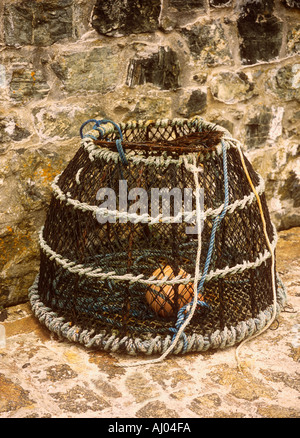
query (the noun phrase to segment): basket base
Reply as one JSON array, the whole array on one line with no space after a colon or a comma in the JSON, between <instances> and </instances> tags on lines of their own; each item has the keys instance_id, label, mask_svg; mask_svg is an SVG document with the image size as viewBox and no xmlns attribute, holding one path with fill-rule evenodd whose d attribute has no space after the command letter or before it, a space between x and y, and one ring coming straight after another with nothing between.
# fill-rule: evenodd
<instances>
[{"instance_id":1,"label":"basket base","mask_svg":"<svg viewBox=\"0 0 300 438\"><path fill-rule=\"evenodd\" d=\"M149 333L149 336L143 338L130 336L118 337L115 333L104 330L96 334L95 330L90 330L74 325L63 317L60 316L50 308L45 306L41 300L38 291L38 284L39 274L29 290L29 299L34 316L50 331L55 334L61 339L80 344L89 349L125 353L131 355L136 355L140 354L147 355L163 354L168 348L172 341L172 336L168 335L164 336L160 335L154 336ZM218 330L208 335L200 335L195 333L191 335L186 335L186 339L188 347L185 349L183 340L179 340L171 354L176 355L192 352L199 352L206 351L210 349L224 349L238 344L242 341L258 333L264 329L272 318L274 306L270 305L255 317L238 323L235 327L225 327L222 331ZM286 290L277 273L277 295L276 316L281 312L287 300Z\"/></svg>"}]
</instances>

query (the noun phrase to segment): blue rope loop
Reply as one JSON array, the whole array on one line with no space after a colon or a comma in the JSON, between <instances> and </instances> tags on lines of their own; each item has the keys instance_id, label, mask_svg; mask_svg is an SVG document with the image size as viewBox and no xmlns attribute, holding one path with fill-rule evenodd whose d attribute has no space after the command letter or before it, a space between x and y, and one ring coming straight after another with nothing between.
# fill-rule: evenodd
<instances>
[{"instance_id":1,"label":"blue rope loop","mask_svg":"<svg viewBox=\"0 0 300 438\"><path fill-rule=\"evenodd\" d=\"M82 139L87 137L96 140L98 139L91 134L83 134L83 129L87 124L91 123L95 123L92 129L93 130L97 130L100 134L100 138L102 138L105 132L105 130L100 126L105 124L110 123L116 128L120 136L120 138L116 139L116 146L120 156L121 161L124 166L127 166L128 164L122 145L123 137L120 127L114 122L110 120L106 119L99 120L93 119L89 119L81 125L80 130L80 135Z\"/></svg>"},{"instance_id":2,"label":"blue rope loop","mask_svg":"<svg viewBox=\"0 0 300 438\"><path fill-rule=\"evenodd\" d=\"M215 217L212 228L209 246L204 268L203 273L198 286L197 291L197 296L199 296L204 284L208 271L211 260L212 254L214 248L215 238L216 233L219 226L226 213L229 201L228 173L227 164L227 150L225 142L221 139L222 148L223 154L223 162L224 184L224 206L221 214ZM173 342L176 336L176 334L187 318L190 313L185 311L188 305L192 306L194 299L192 302L185 305L178 311L176 325L175 323L175 328L169 329L175 333L171 341ZM204 308L209 308L210 306L202 300L198 300L196 303ZM184 342L183 352L186 352L187 346L187 340L186 335L182 333L183 342Z\"/></svg>"},{"instance_id":3,"label":"blue rope loop","mask_svg":"<svg viewBox=\"0 0 300 438\"><path fill-rule=\"evenodd\" d=\"M81 125L80 130L80 135L82 139L87 137L95 139L97 138L90 134L83 134L83 128L88 124L92 122L96 123L95 124L93 128L93 129L97 129L97 128L99 125L100 121L95 119L89 119Z\"/></svg>"}]
</instances>

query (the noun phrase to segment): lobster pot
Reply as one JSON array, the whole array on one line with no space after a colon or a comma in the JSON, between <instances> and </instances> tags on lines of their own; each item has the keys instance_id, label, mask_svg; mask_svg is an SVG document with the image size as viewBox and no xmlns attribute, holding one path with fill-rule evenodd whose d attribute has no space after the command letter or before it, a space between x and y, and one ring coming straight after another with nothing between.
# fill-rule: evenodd
<instances>
[{"instance_id":1,"label":"lobster pot","mask_svg":"<svg viewBox=\"0 0 300 438\"><path fill-rule=\"evenodd\" d=\"M61 338L80 343L90 348L134 354L141 353L147 354L162 353L172 345L177 334L182 330L171 353L176 354L231 346L262 330L282 307L286 297L284 288L276 272L275 256L276 232L271 222L265 198L263 180L254 170L242 151L240 144L223 128L196 117L189 119L159 120L116 124L107 120L90 120L80 128L81 142L78 151L65 169L52 183L53 194L44 226L40 233L40 270L29 295L33 311L38 319ZM89 132L86 125L92 123Z\"/></svg>"}]
</instances>

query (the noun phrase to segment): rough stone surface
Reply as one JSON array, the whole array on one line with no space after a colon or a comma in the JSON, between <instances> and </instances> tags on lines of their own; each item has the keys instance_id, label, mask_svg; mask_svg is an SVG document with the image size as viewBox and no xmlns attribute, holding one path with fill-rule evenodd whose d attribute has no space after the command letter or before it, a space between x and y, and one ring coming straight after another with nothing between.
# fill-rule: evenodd
<instances>
[{"instance_id":1,"label":"rough stone surface","mask_svg":"<svg viewBox=\"0 0 300 438\"><path fill-rule=\"evenodd\" d=\"M266 85L269 90L280 98L284 101L289 101L294 99L300 102L300 63L296 63L291 65L287 65L275 70L270 73L270 77Z\"/></svg>"},{"instance_id":2,"label":"rough stone surface","mask_svg":"<svg viewBox=\"0 0 300 438\"><path fill-rule=\"evenodd\" d=\"M215 20L217 21L203 22L186 28L182 30L183 35L187 37L188 43L192 56L209 66L224 65L230 65L232 62L232 56L229 48L227 42L223 26L220 20Z\"/></svg>"},{"instance_id":3,"label":"rough stone surface","mask_svg":"<svg viewBox=\"0 0 300 438\"><path fill-rule=\"evenodd\" d=\"M153 54L149 57L143 58L132 59L129 64L127 79L127 84L131 87L148 83L152 83L158 86L162 89L168 90L169 89L177 89L180 84L179 80L180 74L180 66L177 54L172 49L168 48L160 47L158 52Z\"/></svg>"},{"instance_id":4,"label":"rough stone surface","mask_svg":"<svg viewBox=\"0 0 300 438\"><path fill-rule=\"evenodd\" d=\"M22 141L32 134L23 126L23 122L16 116L12 114L8 117L2 113L0 116L0 143L4 144L4 145L8 142L12 140L16 142Z\"/></svg>"},{"instance_id":5,"label":"rough stone surface","mask_svg":"<svg viewBox=\"0 0 300 438\"><path fill-rule=\"evenodd\" d=\"M249 112L249 120L245 123L246 139L247 145L249 150L255 148L274 142L281 135L282 131L282 120L284 112L284 108L280 107L268 107L263 106L254 109L256 110Z\"/></svg>"},{"instance_id":6,"label":"rough stone surface","mask_svg":"<svg viewBox=\"0 0 300 438\"><path fill-rule=\"evenodd\" d=\"M213 96L218 100L225 103L230 104L239 102L248 99L252 97L254 92L254 85L245 73L241 72L236 73L230 72L220 72L212 77L210 84L210 88Z\"/></svg>"},{"instance_id":7,"label":"rough stone surface","mask_svg":"<svg viewBox=\"0 0 300 438\"><path fill-rule=\"evenodd\" d=\"M92 20L92 26L101 34L106 34L110 35L121 34L126 35L132 33L154 32L158 27L158 20L161 9L161 4L160 0L129 0L125 2L121 0L110 0L103 2L102 0L98 0L95 5Z\"/></svg>"},{"instance_id":8,"label":"rough stone surface","mask_svg":"<svg viewBox=\"0 0 300 438\"><path fill-rule=\"evenodd\" d=\"M51 0L46 2L31 2L25 1L12 4L6 4L4 8L4 32L6 45L28 45L47 46L52 44L59 40L72 37L73 28L72 23L72 0Z\"/></svg>"},{"instance_id":9,"label":"rough stone surface","mask_svg":"<svg viewBox=\"0 0 300 438\"><path fill-rule=\"evenodd\" d=\"M66 53L57 57L51 65L53 71L61 81L63 89L68 93L78 93L86 91L91 91L105 93L115 88L119 75L119 66L120 60L117 55L118 49L109 47L97 47L87 51Z\"/></svg>"},{"instance_id":10,"label":"rough stone surface","mask_svg":"<svg viewBox=\"0 0 300 438\"><path fill-rule=\"evenodd\" d=\"M299 175L299 168L300 150L298 142L280 142L280 147L277 148L269 146L267 155L264 151L264 148L256 148L249 151L249 156L253 157L252 162L264 178L266 187L266 196L270 197L270 192L275 193L273 198L269 201L269 207L274 223L278 229L287 229L296 226L299 217L300 211L299 207L294 208L295 200L288 197L291 193L298 199L299 195L299 189L298 185ZM285 213L293 208L293 213L288 215Z\"/></svg>"},{"instance_id":11,"label":"rough stone surface","mask_svg":"<svg viewBox=\"0 0 300 438\"><path fill-rule=\"evenodd\" d=\"M11 206L2 210L0 214L0 222L7 225L2 226L0 238L0 265L1 269L0 280L0 305L9 305L26 300L28 283L33 281L38 269L39 261L39 250L37 244L37 230L42 226L44 219L45 199L50 199L51 190L50 183L61 168L64 162L59 154L42 148L34 150L24 148L20 146L9 153L9 162L1 166L0 179L0 195L2 203ZM4 158L0 156L0 161Z\"/></svg>"},{"instance_id":12,"label":"rough stone surface","mask_svg":"<svg viewBox=\"0 0 300 438\"><path fill-rule=\"evenodd\" d=\"M172 7L173 7L181 11L184 11L192 9L204 9L205 5L205 1L203 0L169 0L169 6Z\"/></svg>"},{"instance_id":13,"label":"rough stone surface","mask_svg":"<svg viewBox=\"0 0 300 438\"><path fill-rule=\"evenodd\" d=\"M253 64L260 61L268 61L278 57L282 42L283 22L278 18L272 14L274 4L272 0L261 2L255 2L251 0L243 3L243 9L237 22L238 31L241 38L240 51L243 64Z\"/></svg>"},{"instance_id":14,"label":"rough stone surface","mask_svg":"<svg viewBox=\"0 0 300 438\"><path fill-rule=\"evenodd\" d=\"M101 431L117 421L122 425L122 419L134 419L149 418L156 422L167 418L187 422L204 418L300 418L299 402L300 380L299 366L300 356L300 321L299 317L300 303L300 228L279 232L277 251L277 268L288 291L288 305L270 329L244 345L240 351L240 370L235 359L235 347L223 350L189 354L184 356L171 356L163 362L154 364L149 362L153 357L144 357L145 365L141 367L129 367L125 365L135 363L136 358L110 353L87 350L77 344L60 342L33 317L28 303L11 307L0 312L0 324L6 328L6 347L0 350L0 418L108 418Z\"/></svg>"},{"instance_id":15,"label":"rough stone surface","mask_svg":"<svg viewBox=\"0 0 300 438\"><path fill-rule=\"evenodd\" d=\"M300 25L294 25L296 26L290 28L287 35L287 53L290 55L300 53Z\"/></svg>"},{"instance_id":16,"label":"rough stone surface","mask_svg":"<svg viewBox=\"0 0 300 438\"><path fill-rule=\"evenodd\" d=\"M296 208L300 206L300 184L299 175L293 170L291 170L288 177L285 181L284 185L281 188L279 192L281 196L281 199L293 199L293 204Z\"/></svg>"},{"instance_id":17,"label":"rough stone surface","mask_svg":"<svg viewBox=\"0 0 300 438\"><path fill-rule=\"evenodd\" d=\"M57 103L50 105L46 108L43 106L34 108L33 112L35 128L38 133L39 137L46 140L51 137L57 140L70 139L78 136L80 126L87 120L88 120L92 111L96 118L105 118L105 113L101 105L96 103L91 103L88 109L86 103L78 102L77 100L76 104L68 103L61 105ZM19 132L19 136L24 135L23 131Z\"/></svg>"},{"instance_id":18,"label":"rough stone surface","mask_svg":"<svg viewBox=\"0 0 300 438\"><path fill-rule=\"evenodd\" d=\"M209 0L210 5L215 8L219 8L226 7L230 6L232 4L232 0Z\"/></svg>"},{"instance_id":19,"label":"rough stone surface","mask_svg":"<svg viewBox=\"0 0 300 438\"><path fill-rule=\"evenodd\" d=\"M298 0L283 0L283 4L287 7L292 8L296 8L300 9L300 1Z\"/></svg>"},{"instance_id":20,"label":"rough stone surface","mask_svg":"<svg viewBox=\"0 0 300 438\"><path fill-rule=\"evenodd\" d=\"M23 103L33 99L42 99L47 96L50 88L43 75L42 71L34 71L29 65L24 67L14 69L10 83L10 95L11 99Z\"/></svg>"},{"instance_id":21,"label":"rough stone surface","mask_svg":"<svg viewBox=\"0 0 300 438\"><path fill-rule=\"evenodd\" d=\"M207 107L207 92L200 89L190 91L186 92L181 100L182 104L179 104L178 113L180 115L188 118L194 116L194 115L203 113Z\"/></svg>"},{"instance_id":22,"label":"rough stone surface","mask_svg":"<svg viewBox=\"0 0 300 438\"><path fill-rule=\"evenodd\" d=\"M28 397L28 391L24 391L22 387L18 385L13 383L10 379L6 379L4 375L1 372L0 377L0 387L1 391L0 402L0 412L9 412L17 410L24 407L28 407L32 406L32 403Z\"/></svg>"}]
</instances>

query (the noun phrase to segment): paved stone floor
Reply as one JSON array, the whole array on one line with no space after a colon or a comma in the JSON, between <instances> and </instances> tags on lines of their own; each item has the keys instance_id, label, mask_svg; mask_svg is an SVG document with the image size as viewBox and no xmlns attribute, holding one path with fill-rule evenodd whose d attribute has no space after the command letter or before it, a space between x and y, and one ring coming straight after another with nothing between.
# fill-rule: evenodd
<instances>
[{"instance_id":1,"label":"paved stone floor","mask_svg":"<svg viewBox=\"0 0 300 438\"><path fill-rule=\"evenodd\" d=\"M99 352L91 352L75 344L55 340L47 330L41 326L32 315L28 303L9 308L7 318L0 323L6 328L6 346L0 350L0 418L7 418L144 418L233 418L300 418L300 412L300 320L299 316L300 298L300 227L279 233L277 252L277 268L288 290L288 303L293 308L286 308L272 328L245 345L241 351L243 369L239 372L235 358L235 348L214 352L208 352L178 357L172 356L160 364L148 364L142 367L130 367L118 366L137 359Z\"/></svg>"}]
</instances>

